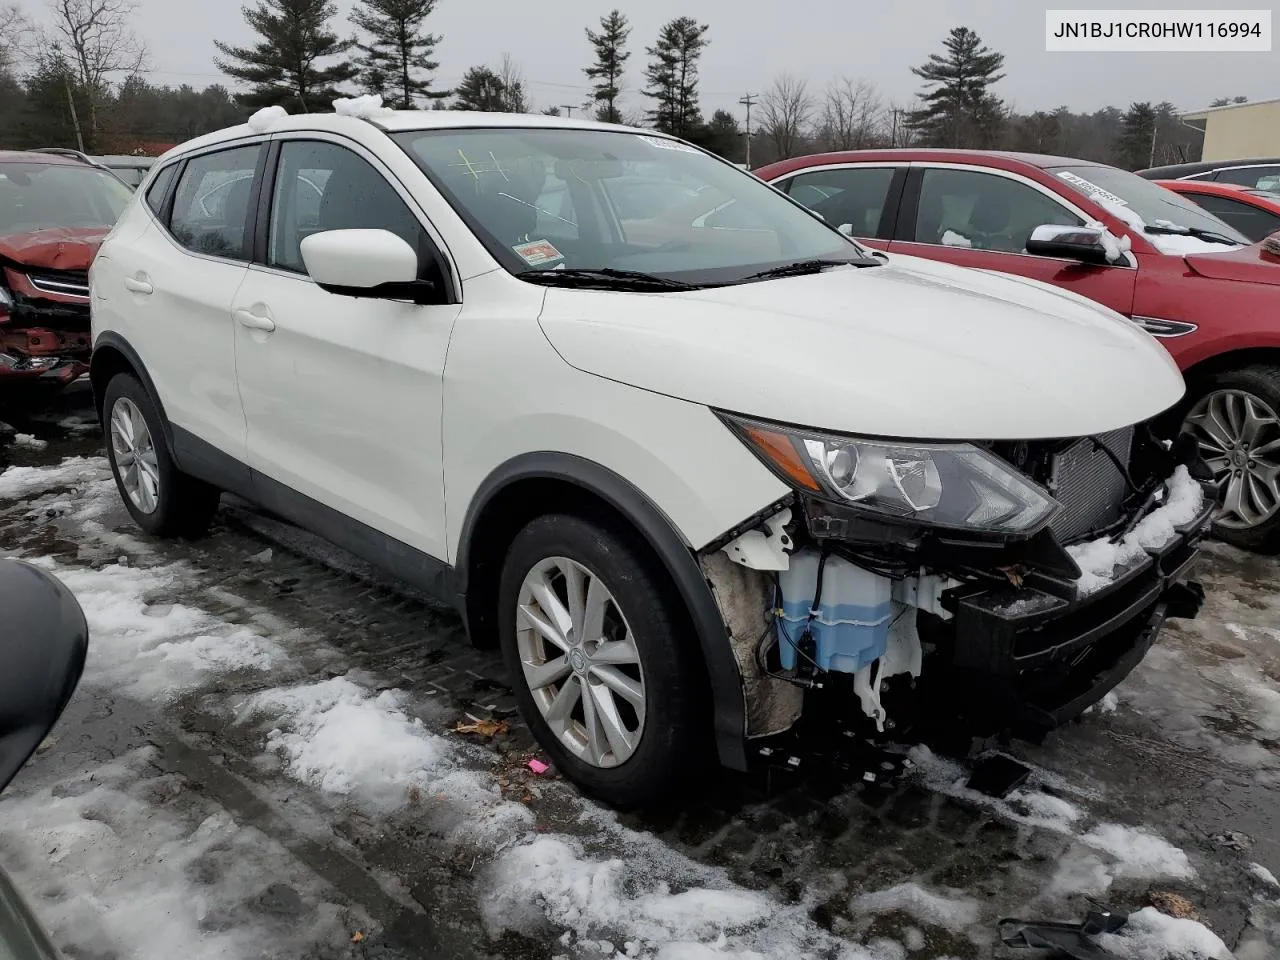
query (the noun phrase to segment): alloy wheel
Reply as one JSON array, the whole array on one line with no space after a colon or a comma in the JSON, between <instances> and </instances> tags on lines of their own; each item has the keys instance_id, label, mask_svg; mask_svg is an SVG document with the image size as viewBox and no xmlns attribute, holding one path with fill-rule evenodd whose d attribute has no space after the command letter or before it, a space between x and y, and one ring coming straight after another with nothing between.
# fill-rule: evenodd
<instances>
[{"instance_id":1,"label":"alloy wheel","mask_svg":"<svg viewBox=\"0 0 1280 960\"><path fill-rule=\"evenodd\" d=\"M637 748L644 730L646 701L644 675L634 637L621 610L606 584L585 566L567 557L549 557L536 564L524 577L517 599L516 641L523 674L537 708L553 734L580 760L597 768L615 767L627 760Z\"/></svg>"},{"instance_id":2,"label":"alloy wheel","mask_svg":"<svg viewBox=\"0 0 1280 960\"><path fill-rule=\"evenodd\" d=\"M1255 527L1271 518L1280 508L1280 418L1270 404L1251 393L1236 388L1212 391L1199 400L1186 417L1185 424L1198 442L1201 455L1213 472L1223 507L1215 521L1221 527L1238 530Z\"/></svg>"},{"instance_id":3,"label":"alloy wheel","mask_svg":"<svg viewBox=\"0 0 1280 960\"><path fill-rule=\"evenodd\" d=\"M110 437L115 462L124 491L136 508L144 514L152 514L159 506L160 476L157 455L154 442L141 411L132 399L122 396L115 401L110 415Z\"/></svg>"}]
</instances>

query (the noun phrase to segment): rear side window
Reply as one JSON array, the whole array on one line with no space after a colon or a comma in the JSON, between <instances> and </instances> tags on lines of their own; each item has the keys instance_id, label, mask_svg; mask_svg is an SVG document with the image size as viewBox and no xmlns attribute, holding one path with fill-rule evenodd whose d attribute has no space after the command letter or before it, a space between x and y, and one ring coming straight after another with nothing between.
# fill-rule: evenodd
<instances>
[{"instance_id":1,"label":"rear side window","mask_svg":"<svg viewBox=\"0 0 1280 960\"><path fill-rule=\"evenodd\" d=\"M1280 176L1280 165L1270 165L1223 169L1218 171L1216 181L1241 185L1252 188L1268 189L1266 182L1274 183Z\"/></svg>"},{"instance_id":2,"label":"rear side window","mask_svg":"<svg viewBox=\"0 0 1280 960\"><path fill-rule=\"evenodd\" d=\"M894 169L886 167L851 167L800 174L788 181L787 192L789 196L822 216L824 220L834 227L850 224L856 237L876 237L894 175Z\"/></svg>"},{"instance_id":3,"label":"rear side window","mask_svg":"<svg viewBox=\"0 0 1280 960\"><path fill-rule=\"evenodd\" d=\"M176 173L177 164L170 164L159 171L157 175L148 188L145 197L146 203L157 216L161 216L165 200Z\"/></svg>"},{"instance_id":4,"label":"rear side window","mask_svg":"<svg viewBox=\"0 0 1280 960\"><path fill-rule=\"evenodd\" d=\"M250 247L248 225L250 218L250 200L261 146L253 145L197 156L189 161L178 182L169 226L173 237L181 244L194 252L238 260L248 260Z\"/></svg>"}]
</instances>

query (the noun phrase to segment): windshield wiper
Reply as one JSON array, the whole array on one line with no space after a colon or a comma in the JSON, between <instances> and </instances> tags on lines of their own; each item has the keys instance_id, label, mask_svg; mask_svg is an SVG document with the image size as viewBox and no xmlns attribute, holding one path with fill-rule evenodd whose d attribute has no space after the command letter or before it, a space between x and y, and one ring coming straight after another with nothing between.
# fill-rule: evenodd
<instances>
[{"instance_id":1,"label":"windshield wiper","mask_svg":"<svg viewBox=\"0 0 1280 960\"><path fill-rule=\"evenodd\" d=\"M814 274L828 268L840 266L877 267L883 264L881 260L869 256L849 259L814 259L798 261L761 271L747 276L745 280L767 279Z\"/></svg>"},{"instance_id":2,"label":"windshield wiper","mask_svg":"<svg viewBox=\"0 0 1280 960\"><path fill-rule=\"evenodd\" d=\"M572 268L523 271L515 275L521 279L548 285L584 287L604 287L609 289L642 291L647 290L685 290L698 289L698 285L643 272L603 267L599 268Z\"/></svg>"},{"instance_id":3,"label":"windshield wiper","mask_svg":"<svg viewBox=\"0 0 1280 960\"><path fill-rule=\"evenodd\" d=\"M1191 236L1201 240L1235 246L1240 246L1239 242L1219 233L1199 228L1180 226L1144 225L1144 232L1155 235Z\"/></svg>"}]
</instances>

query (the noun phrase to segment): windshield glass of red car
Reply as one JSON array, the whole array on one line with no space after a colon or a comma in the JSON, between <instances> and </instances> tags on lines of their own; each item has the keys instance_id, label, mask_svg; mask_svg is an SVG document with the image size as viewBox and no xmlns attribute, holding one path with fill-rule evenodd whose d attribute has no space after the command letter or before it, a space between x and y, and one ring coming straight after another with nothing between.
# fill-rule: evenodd
<instances>
[{"instance_id":1,"label":"windshield glass of red car","mask_svg":"<svg viewBox=\"0 0 1280 960\"><path fill-rule=\"evenodd\" d=\"M132 194L129 188L109 174L90 167L67 164L0 162L0 234L25 233L53 227L111 227L124 209Z\"/></svg>"},{"instance_id":2,"label":"windshield glass of red car","mask_svg":"<svg viewBox=\"0 0 1280 960\"><path fill-rule=\"evenodd\" d=\"M1134 174L1117 168L1102 166L1063 166L1048 169L1066 185L1092 200L1110 208L1121 218L1133 224L1133 213L1145 224L1155 226L1172 226L1217 234L1243 245L1252 242L1232 227L1187 198Z\"/></svg>"}]
</instances>

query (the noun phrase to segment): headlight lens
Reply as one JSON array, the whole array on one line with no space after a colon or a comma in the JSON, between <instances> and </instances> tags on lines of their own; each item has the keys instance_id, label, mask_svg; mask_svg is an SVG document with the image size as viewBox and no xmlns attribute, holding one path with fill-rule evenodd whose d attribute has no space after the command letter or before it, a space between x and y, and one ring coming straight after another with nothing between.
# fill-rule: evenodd
<instances>
[{"instance_id":1,"label":"headlight lens","mask_svg":"<svg viewBox=\"0 0 1280 960\"><path fill-rule=\"evenodd\" d=\"M1041 528L1060 507L1047 491L989 452L969 443L924 443L848 437L780 426L722 414L723 419L776 474L798 489L888 517L909 519L935 526L991 533L1029 533Z\"/></svg>"}]
</instances>

